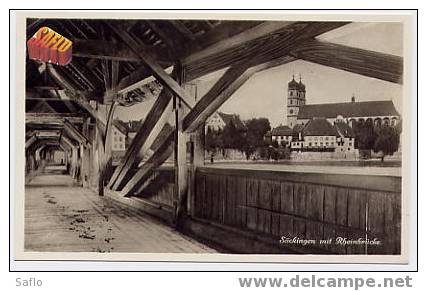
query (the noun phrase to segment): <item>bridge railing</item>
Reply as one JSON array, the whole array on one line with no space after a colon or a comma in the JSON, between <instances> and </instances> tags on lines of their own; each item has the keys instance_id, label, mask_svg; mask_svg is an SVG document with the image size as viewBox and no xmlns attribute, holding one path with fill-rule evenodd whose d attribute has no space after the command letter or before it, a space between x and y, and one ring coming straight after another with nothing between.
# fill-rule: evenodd
<instances>
[{"instance_id":1,"label":"bridge railing","mask_svg":"<svg viewBox=\"0 0 427 291\"><path fill-rule=\"evenodd\" d=\"M387 176L310 173L235 169L223 169L203 167L196 170L194 197L192 198L193 217L268 237L278 244L281 238L285 240L286 248L297 252L351 254L399 254L401 247L401 177ZM340 238L345 239L348 244L340 244ZM369 245L363 242L370 241Z\"/></svg>"}]
</instances>

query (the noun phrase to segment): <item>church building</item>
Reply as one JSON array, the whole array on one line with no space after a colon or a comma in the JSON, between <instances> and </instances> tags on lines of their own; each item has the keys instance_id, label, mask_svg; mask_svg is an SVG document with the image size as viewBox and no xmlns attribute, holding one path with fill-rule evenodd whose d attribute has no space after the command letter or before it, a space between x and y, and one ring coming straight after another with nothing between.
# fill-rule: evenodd
<instances>
[{"instance_id":1,"label":"church building","mask_svg":"<svg viewBox=\"0 0 427 291\"><path fill-rule=\"evenodd\" d=\"M286 115L287 125L274 128L270 133L272 141L276 140L280 143L281 141L290 146L292 150L304 151L308 150L312 151L323 150L339 152L354 152L355 136L353 130L356 122L369 122L376 126L386 125L395 126L399 124L400 120L400 116L391 100L379 101L369 101L357 102L353 95L348 102L336 103L306 104L306 86L302 83L301 76L299 82L293 76L291 81L288 84L286 108Z\"/></svg>"}]
</instances>

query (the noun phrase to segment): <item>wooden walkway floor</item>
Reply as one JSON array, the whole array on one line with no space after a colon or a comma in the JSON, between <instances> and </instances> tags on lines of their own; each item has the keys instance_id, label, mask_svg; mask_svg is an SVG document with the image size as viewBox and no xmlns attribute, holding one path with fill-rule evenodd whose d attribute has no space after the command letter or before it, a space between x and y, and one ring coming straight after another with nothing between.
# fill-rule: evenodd
<instances>
[{"instance_id":1,"label":"wooden walkway floor","mask_svg":"<svg viewBox=\"0 0 427 291\"><path fill-rule=\"evenodd\" d=\"M168 226L147 215L136 214L106 198L100 197L91 190L74 185L71 177L61 174L61 168L57 167L47 166L44 173L33 178L26 187L25 212L25 251L63 252L123 252L146 253L211 253L216 251L180 233Z\"/></svg>"}]
</instances>

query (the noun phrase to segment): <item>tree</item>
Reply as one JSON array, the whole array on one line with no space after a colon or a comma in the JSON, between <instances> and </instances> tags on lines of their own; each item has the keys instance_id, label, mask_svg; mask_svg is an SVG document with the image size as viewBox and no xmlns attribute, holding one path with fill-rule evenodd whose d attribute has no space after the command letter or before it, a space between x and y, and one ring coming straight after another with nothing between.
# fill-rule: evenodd
<instances>
[{"instance_id":1,"label":"tree","mask_svg":"<svg viewBox=\"0 0 427 291\"><path fill-rule=\"evenodd\" d=\"M242 151L243 151L246 142L245 138L244 133L243 131L237 129L233 122L229 122L224 128L222 134L222 141L224 148L236 149Z\"/></svg>"},{"instance_id":2,"label":"tree","mask_svg":"<svg viewBox=\"0 0 427 291\"><path fill-rule=\"evenodd\" d=\"M355 126L354 130L355 132L357 144L357 148L360 150L369 150L373 149L375 141L376 141L377 137L377 132L376 132L373 124L372 123L364 122L358 122Z\"/></svg>"},{"instance_id":3,"label":"tree","mask_svg":"<svg viewBox=\"0 0 427 291\"><path fill-rule=\"evenodd\" d=\"M208 127L207 130L205 138L206 148L209 152L216 152L217 150L222 148L221 132L219 131L215 131Z\"/></svg>"},{"instance_id":4,"label":"tree","mask_svg":"<svg viewBox=\"0 0 427 291\"><path fill-rule=\"evenodd\" d=\"M399 135L397 131L394 127L387 126L383 126L378 130L378 135L374 143L373 148L374 152L382 152L383 154L381 158L382 163L383 162L386 155L391 155L398 150L399 142Z\"/></svg>"},{"instance_id":5,"label":"tree","mask_svg":"<svg viewBox=\"0 0 427 291\"><path fill-rule=\"evenodd\" d=\"M246 155L247 159L255 152L257 148L264 147L266 143L264 139L265 134L271 129L270 123L267 118L253 118L245 122L247 130L245 138L245 143L243 149Z\"/></svg>"}]
</instances>

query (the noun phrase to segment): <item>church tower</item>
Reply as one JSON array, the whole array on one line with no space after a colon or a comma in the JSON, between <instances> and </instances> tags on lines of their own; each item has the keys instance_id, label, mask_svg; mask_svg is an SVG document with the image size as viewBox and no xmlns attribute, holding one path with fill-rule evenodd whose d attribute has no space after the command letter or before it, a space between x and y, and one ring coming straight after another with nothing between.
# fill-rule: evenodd
<instances>
[{"instance_id":1,"label":"church tower","mask_svg":"<svg viewBox=\"0 0 427 291\"><path fill-rule=\"evenodd\" d=\"M287 124L291 129L295 126L297 122L297 118L299 111L300 107L305 104L305 100L306 90L304 85L301 80L301 75L299 83L296 81L294 75L292 79L288 84L287 108Z\"/></svg>"}]
</instances>

